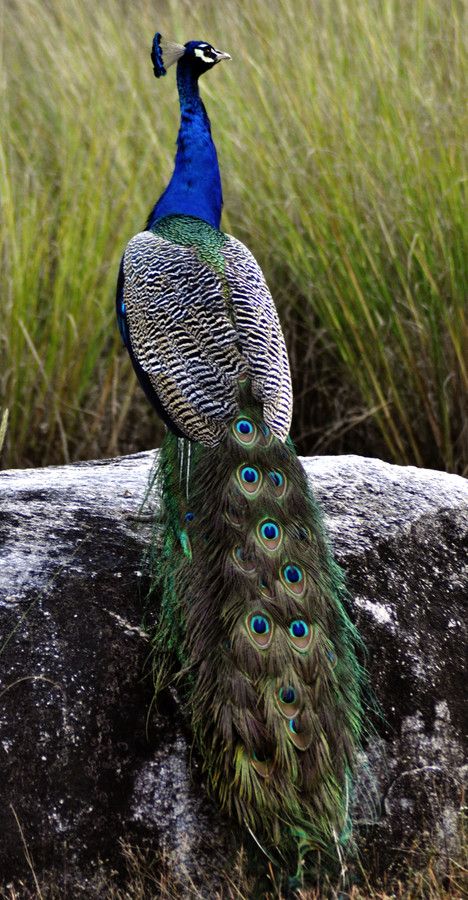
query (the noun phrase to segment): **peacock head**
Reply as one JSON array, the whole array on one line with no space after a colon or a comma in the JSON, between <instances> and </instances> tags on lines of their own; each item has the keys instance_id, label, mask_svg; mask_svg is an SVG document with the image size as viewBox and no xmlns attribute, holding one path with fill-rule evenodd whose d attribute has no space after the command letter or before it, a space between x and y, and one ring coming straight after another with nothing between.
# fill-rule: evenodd
<instances>
[{"instance_id":1,"label":"peacock head","mask_svg":"<svg viewBox=\"0 0 468 900\"><path fill-rule=\"evenodd\" d=\"M222 51L216 49L210 44L204 41L190 41L183 45L167 40L158 32L154 37L151 56L154 68L154 73L157 78L165 75L169 67L183 58L189 60L195 73L200 76L224 59L231 59L230 55Z\"/></svg>"}]
</instances>

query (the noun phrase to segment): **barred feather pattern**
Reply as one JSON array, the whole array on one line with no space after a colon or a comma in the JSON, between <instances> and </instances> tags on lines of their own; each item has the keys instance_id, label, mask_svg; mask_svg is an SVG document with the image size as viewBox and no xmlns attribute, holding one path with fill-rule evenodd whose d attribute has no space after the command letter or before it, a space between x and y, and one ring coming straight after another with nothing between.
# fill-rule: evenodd
<instances>
[{"instance_id":1,"label":"barred feather pattern","mask_svg":"<svg viewBox=\"0 0 468 900\"><path fill-rule=\"evenodd\" d=\"M186 216L174 216L158 222L154 229L136 235L127 245L123 262L124 281L123 298L133 354L150 380L163 406L182 433L192 440L211 446L218 444L225 436L229 425L239 408L238 379L249 377L255 398L262 402L265 421L274 434L284 441L289 433L292 409L292 393L287 351L275 306L260 268L252 255L242 243L199 220Z\"/></svg>"},{"instance_id":2,"label":"barred feather pattern","mask_svg":"<svg viewBox=\"0 0 468 900\"><path fill-rule=\"evenodd\" d=\"M306 476L290 442L281 442L266 424L260 406L243 385L241 392L242 407L219 445L192 447L188 466L188 443L169 434L162 452L163 494L166 518L163 555L156 556L156 575L164 584L161 618L153 640L157 685L169 676L171 654L176 653L185 686L187 706L209 784L222 806L251 829L257 840L285 864L300 865L309 851L334 859L348 832L349 781L354 768L361 723L360 688L361 671L356 656L357 635L343 607L342 574L329 553L317 507L308 489Z\"/></svg>"}]
</instances>

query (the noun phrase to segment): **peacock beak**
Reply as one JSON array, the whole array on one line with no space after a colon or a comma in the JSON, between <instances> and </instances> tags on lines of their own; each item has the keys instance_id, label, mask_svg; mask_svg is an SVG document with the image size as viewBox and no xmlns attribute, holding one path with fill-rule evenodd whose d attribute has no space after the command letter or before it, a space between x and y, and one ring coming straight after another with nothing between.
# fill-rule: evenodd
<instances>
[{"instance_id":1,"label":"peacock beak","mask_svg":"<svg viewBox=\"0 0 468 900\"><path fill-rule=\"evenodd\" d=\"M216 55L216 62L218 62L224 60L230 60L231 56L227 53L222 51L216 50L215 49Z\"/></svg>"}]
</instances>

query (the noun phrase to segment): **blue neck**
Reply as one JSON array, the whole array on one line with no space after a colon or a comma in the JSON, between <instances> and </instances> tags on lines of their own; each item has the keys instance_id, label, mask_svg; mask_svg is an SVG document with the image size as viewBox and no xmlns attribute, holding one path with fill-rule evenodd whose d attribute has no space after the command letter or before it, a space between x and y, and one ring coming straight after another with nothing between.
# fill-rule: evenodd
<instances>
[{"instance_id":1,"label":"blue neck","mask_svg":"<svg viewBox=\"0 0 468 900\"><path fill-rule=\"evenodd\" d=\"M222 209L222 190L216 149L211 136L210 122L199 94L198 79L193 70L190 60L183 58L177 64L177 78L181 115L174 171L170 183L156 204L148 220L149 229L160 219L169 215L189 215L199 218L219 229Z\"/></svg>"}]
</instances>

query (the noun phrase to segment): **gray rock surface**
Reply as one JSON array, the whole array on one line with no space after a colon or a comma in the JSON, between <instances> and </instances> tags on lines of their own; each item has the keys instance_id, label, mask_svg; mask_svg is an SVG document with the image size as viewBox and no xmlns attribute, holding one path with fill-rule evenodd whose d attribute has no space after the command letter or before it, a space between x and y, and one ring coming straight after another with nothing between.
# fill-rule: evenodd
<instances>
[{"instance_id":1,"label":"gray rock surface","mask_svg":"<svg viewBox=\"0 0 468 900\"><path fill-rule=\"evenodd\" d=\"M223 869L238 838L205 796L196 758L175 697L168 695L158 713L151 707L151 679L147 673L148 642L142 626L145 583L143 556L149 537L149 526L136 521L155 454L147 454L64 467L0 472L0 885L30 876L26 846L38 877L51 872L71 896L99 896L107 873L123 871L120 841L144 848L161 849L195 880L202 869ZM369 648L367 665L382 714L372 721L378 734L368 744L355 802L361 848L376 868L400 867L410 849L436 848L440 863L459 852L458 818L464 769L464 658L468 572L468 485L463 479L437 472L392 466L374 459L347 456L313 458L304 462L325 517L336 556L347 572L351 611Z\"/></svg>"}]
</instances>

